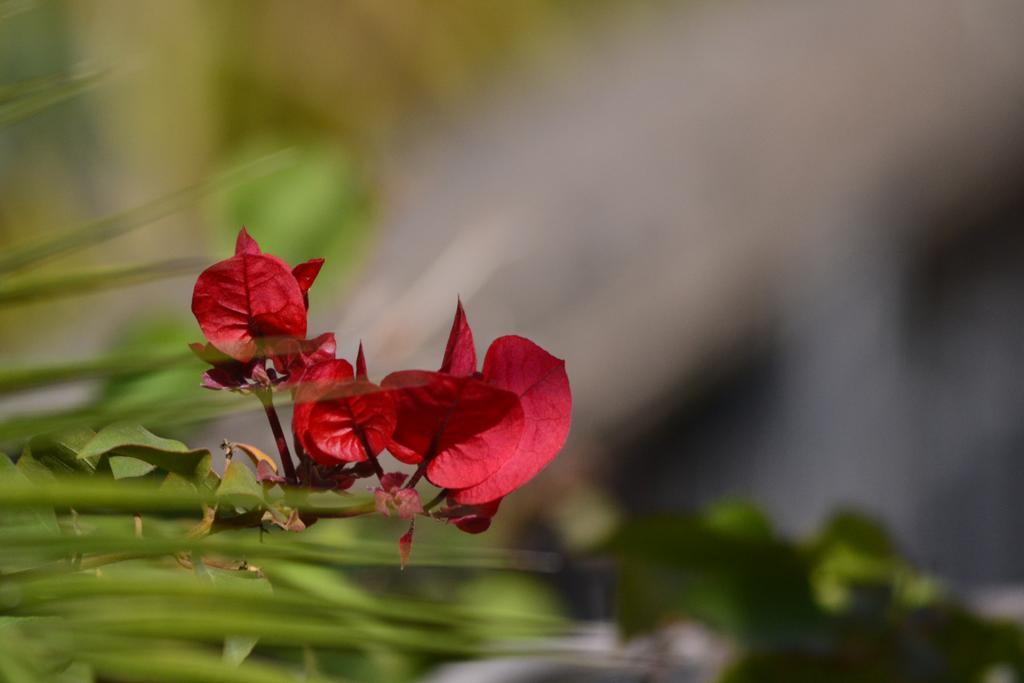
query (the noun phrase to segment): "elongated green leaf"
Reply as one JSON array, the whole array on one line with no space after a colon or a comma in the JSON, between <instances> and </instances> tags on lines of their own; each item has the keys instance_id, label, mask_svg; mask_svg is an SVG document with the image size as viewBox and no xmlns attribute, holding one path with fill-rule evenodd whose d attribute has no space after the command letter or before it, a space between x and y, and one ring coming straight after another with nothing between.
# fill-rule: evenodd
<instances>
[{"instance_id":1,"label":"elongated green leaf","mask_svg":"<svg viewBox=\"0 0 1024 683\"><path fill-rule=\"evenodd\" d=\"M148 264L107 268L45 276L31 276L0 284L0 306L9 306L83 295L105 290L166 278L195 273L201 269L202 263L192 259L178 259Z\"/></svg>"},{"instance_id":2,"label":"elongated green leaf","mask_svg":"<svg viewBox=\"0 0 1024 683\"><path fill-rule=\"evenodd\" d=\"M18 508L0 509L0 533L10 530L33 534L42 539L52 538L60 532L56 515L53 507L45 504L25 505ZM24 470L30 470L33 476L40 476L35 463L30 467L16 467L6 454L0 453L0 483L24 490L30 490L34 488L31 480ZM22 569L32 564L10 554L0 552L0 572Z\"/></svg>"},{"instance_id":3,"label":"elongated green leaf","mask_svg":"<svg viewBox=\"0 0 1024 683\"><path fill-rule=\"evenodd\" d=\"M273 593L271 585L264 577L256 573L248 571L233 571L207 567L200 561L196 561L195 566L196 573L215 586L236 585L254 593L252 599L258 600L270 597ZM259 637L229 635L224 638L223 657L226 662L236 666L242 663L251 653L259 641Z\"/></svg>"},{"instance_id":4,"label":"elongated green leaf","mask_svg":"<svg viewBox=\"0 0 1024 683\"><path fill-rule=\"evenodd\" d=\"M290 163L292 151L286 150L267 156L223 174L211 178L201 183L174 192L132 209L103 218L71 230L42 236L37 239L9 249L0 256L0 275L11 273L51 258L96 245L187 207L206 195L249 179L272 173Z\"/></svg>"},{"instance_id":5,"label":"elongated green leaf","mask_svg":"<svg viewBox=\"0 0 1024 683\"><path fill-rule=\"evenodd\" d=\"M155 367L164 368L187 364L194 361L194 356L187 351L173 352L159 350L141 351L137 350L108 355L82 361L43 366L7 368L0 369L0 394L14 392L41 386L92 378L132 375Z\"/></svg>"},{"instance_id":6,"label":"elongated green leaf","mask_svg":"<svg viewBox=\"0 0 1024 683\"><path fill-rule=\"evenodd\" d=\"M103 80L105 74L99 71L68 76L55 76L0 86L0 127L13 124L55 105L70 99L95 86Z\"/></svg>"},{"instance_id":7,"label":"elongated green leaf","mask_svg":"<svg viewBox=\"0 0 1024 683\"><path fill-rule=\"evenodd\" d=\"M297 679L292 673L267 663L258 666L248 664L232 665L197 649L169 648L165 646L138 652L118 652L114 655L101 652L83 652L82 657L87 661L103 676L120 681L150 681L154 683L296 683ZM311 678L310 683L322 682L327 679ZM341 679L329 679L340 683Z\"/></svg>"},{"instance_id":8,"label":"elongated green leaf","mask_svg":"<svg viewBox=\"0 0 1024 683\"><path fill-rule=\"evenodd\" d=\"M34 413L12 417L0 423L0 444L30 438L36 435L63 432L116 421L129 421L164 427L196 423L225 415L252 411L255 407L248 402L239 401L237 396L226 396L221 392L200 392L197 387L197 396L157 401L130 406L93 406L52 413Z\"/></svg>"}]
</instances>

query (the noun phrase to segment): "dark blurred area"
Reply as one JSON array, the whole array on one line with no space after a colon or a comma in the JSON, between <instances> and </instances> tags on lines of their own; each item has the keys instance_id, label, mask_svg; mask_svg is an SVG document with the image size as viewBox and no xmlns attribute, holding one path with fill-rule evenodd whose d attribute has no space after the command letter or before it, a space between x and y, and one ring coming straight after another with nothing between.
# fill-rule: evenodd
<instances>
[{"instance_id":1,"label":"dark blurred area","mask_svg":"<svg viewBox=\"0 0 1024 683\"><path fill-rule=\"evenodd\" d=\"M312 298L311 328L334 331L347 357L364 341L374 377L398 367L436 367L458 295L463 299L481 349L499 334L522 333L567 360L576 405L567 450L540 478L511 498L492 531L495 541L569 551L588 546L626 514L700 510L722 499L751 499L786 533L808 534L837 508L857 508L883 520L910 559L962 593L1020 582L1024 560L1014 535L1023 516L1024 368L1024 192L1024 5L1013 0L626 2L56 2L0 0L0 72L6 85L71 73L96 79L31 119L0 107L0 242L4 250L136 206L285 149L281 168L219 188L98 245L43 264L40 274L182 257L204 262L225 255L240 224L290 263L321 255L328 261ZM195 270L121 290L16 302L0 309L0 342L6 367L47 367L145 348L173 354L200 335L187 310ZM0 396L0 441L17 444L27 419L80 419L88 410L159 405L168 394L203 402L195 365L185 362L113 375L83 372L56 386L26 386ZM189 420L164 412L167 429L211 449L228 434L270 447L256 414ZM580 616L608 618L607 570L584 563L557 581Z\"/></svg>"}]
</instances>

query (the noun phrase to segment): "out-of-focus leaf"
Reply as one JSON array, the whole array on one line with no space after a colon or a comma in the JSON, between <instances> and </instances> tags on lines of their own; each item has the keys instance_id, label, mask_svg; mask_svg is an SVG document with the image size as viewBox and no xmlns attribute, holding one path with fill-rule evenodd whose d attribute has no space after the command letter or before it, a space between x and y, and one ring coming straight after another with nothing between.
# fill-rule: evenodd
<instances>
[{"instance_id":1,"label":"out-of-focus leaf","mask_svg":"<svg viewBox=\"0 0 1024 683\"><path fill-rule=\"evenodd\" d=\"M853 512L841 511L833 516L810 544L809 549L813 564L812 580L819 602L834 611L856 611L860 618L869 617L881 620L893 601L905 607L920 607L933 601L939 594L937 586L914 571L908 562L898 555L893 543L885 529L876 521Z\"/></svg>"},{"instance_id":2,"label":"out-of-focus leaf","mask_svg":"<svg viewBox=\"0 0 1024 683\"><path fill-rule=\"evenodd\" d=\"M16 530L20 532L38 534L43 537L59 536L60 530L56 515L52 506L43 504L7 509L0 509L0 532L7 530ZM26 489L33 487L31 479L3 453L0 453L0 482ZM12 571L25 568L25 563L7 553L0 553L0 572Z\"/></svg>"},{"instance_id":3,"label":"out-of-focus leaf","mask_svg":"<svg viewBox=\"0 0 1024 683\"><path fill-rule=\"evenodd\" d=\"M741 500L727 500L718 502L706 510L702 516L708 528L717 532L741 539L760 540L770 541L773 537L772 526L766 515L753 503Z\"/></svg>"},{"instance_id":4,"label":"out-of-focus leaf","mask_svg":"<svg viewBox=\"0 0 1024 683\"><path fill-rule=\"evenodd\" d=\"M76 96L100 83L106 74L99 72L90 72L74 75L60 75L0 86L0 127L10 125Z\"/></svg>"},{"instance_id":5,"label":"out-of-focus leaf","mask_svg":"<svg viewBox=\"0 0 1024 683\"><path fill-rule=\"evenodd\" d=\"M240 570L233 571L207 567L200 561L196 561L195 567L196 574L203 580L207 581L216 586L234 585L253 592L253 599L257 600L271 596L273 592L271 585L262 574L250 571ZM259 641L259 637L230 635L225 638L223 648L223 657L226 662L236 666L242 663L251 653Z\"/></svg>"},{"instance_id":6,"label":"out-of-focus leaf","mask_svg":"<svg viewBox=\"0 0 1024 683\"><path fill-rule=\"evenodd\" d=\"M325 258L331 267L320 275L320 288L331 278L344 275L358 262L368 244L371 234L371 195L353 160L342 151L322 146L314 148L298 148L295 153L294 164L273 177L255 178L218 195L211 203L212 213L211 224L222 227L222 251L227 251L233 243L238 226L244 224L258 236L265 251L279 256L289 263L299 263L315 255ZM253 217L259 217L259 224L253 224Z\"/></svg>"},{"instance_id":7,"label":"out-of-focus leaf","mask_svg":"<svg viewBox=\"0 0 1024 683\"><path fill-rule=\"evenodd\" d=\"M0 444L30 438L36 435L68 431L98 424L106 424L116 421L144 423L153 427L161 426L165 427L185 425L209 420L216 417L258 409L257 407L237 400L237 396L225 396L226 392L211 392L207 391L195 396L179 397L169 400L155 400L131 406L123 405L110 406L106 405L92 406L51 413L33 413L14 416L0 423Z\"/></svg>"},{"instance_id":8,"label":"out-of-focus leaf","mask_svg":"<svg viewBox=\"0 0 1024 683\"><path fill-rule=\"evenodd\" d=\"M270 174L290 164L293 156L291 150L284 150L261 158L195 185L172 193L127 211L109 216L68 231L44 235L34 240L12 247L0 256L0 275L9 274L48 259L96 245L187 207L203 196L246 180Z\"/></svg>"},{"instance_id":9,"label":"out-of-focus leaf","mask_svg":"<svg viewBox=\"0 0 1024 683\"><path fill-rule=\"evenodd\" d=\"M826 551L832 546L843 545L856 551L861 554L878 558L889 558L895 556L895 549L887 531L875 520L851 511L840 511L831 517L813 543L814 550L818 552Z\"/></svg>"},{"instance_id":10,"label":"out-of-focus leaf","mask_svg":"<svg viewBox=\"0 0 1024 683\"><path fill-rule=\"evenodd\" d=\"M176 259L154 263L117 267L108 267L79 272L61 273L53 275L35 275L7 281L0 285L0 306L16 305L83 295L108 289L123 287L159 279L195 273L201 269L202 263L193 259Z\"/></svg>"},{"instance_id":11,"label":"out-of-focus leaf","mask_svg":"<svg viewBox=\"0 0 1024 683\"><path fill-rule=\"evenodd\" d=\"M30 450L26 449L20 456L16 465L16 469L25 476L27 480L33 483L38 483L47 484L55 481L54 474L46 467L33 457Z\"/></svg>"},{"instance_id":12,"label":"out-of-focus leaf","mask_svg":"<svg viewBox=\"0 0 1024 683\"><path fill-rule=\"evenodd\" d=\"M829 639L830 623L814 599L809 578L810 564L792 546L758 533L737 534L735 528L720 529L721 521L710 523L703 518L666 516L635 520L622 526L610 544L620 561L619 622L627 636L648 631L671 619L691 618L700 620L746 643L761 645L784 643L806 645Z\"/></svg>"},{"instance_id":13,"label":"out-of-focus leaf","mask_svg":"<svg viewBox=\"0 0 1024 683\"><path fill-rule=\"evenodd\" d=\"M83 652L82 656L102 677L122 681L144 681L159 683L296 683L296 677L290 672L268 663L232 665L197 648L172 648L159 646L154 649L139 649L135 651L101 652ZM308 678L309 683L319 683L326 679ZM332 679L337 683L341 683L341 679Z\"/></svg>"},{"instance_id":14,"label":"out-of-focus leaf","mask_svg":"<svg viewBox=\"0 0 1024 683\"><path fill-rule=\"evenodd\" d=\"M480 575L462 583L459 588L457 596L462 605L479 607L497 618L480 627L488 630L483 635L497 639L506 639L534 635L529 631L517 633L512 625L525 619L548 620L548 626L566 622L566 608L557 594L537 577L518 573L493 573Z\"/></svg>"},{"instance_id":15,"label":"out-of-focus leaf","mask_svg":"<svg viewBox=\"0 0 1024 683\"><path fill-rule=\"evenodd\" d=\"M24 390L39 386L99 377L117 377L123 375L130 375L157 368L196 366L198 362L194 355L186 351L147 350L131 349L87 360L43 366L6 368L0 369L0 394Z\"/></svg>"}]
</instances>

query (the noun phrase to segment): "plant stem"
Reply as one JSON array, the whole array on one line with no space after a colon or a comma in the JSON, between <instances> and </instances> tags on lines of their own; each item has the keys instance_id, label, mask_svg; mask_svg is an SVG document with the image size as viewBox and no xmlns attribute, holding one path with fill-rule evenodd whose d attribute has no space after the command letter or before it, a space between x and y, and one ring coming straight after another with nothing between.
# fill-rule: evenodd
<instances>
[{"instance_id":1,"label":"plant stem","mask_svg":"<svg viewBox=\"0 0 1024 683\"><path fill-rule=\"evenodd\" d=\"M422 459L415 472L406 484L404 488L413 488L423 476L427 467L436 454L440 435L440 430L433 438L427 452Z\"/></svg>"},{"instance_id":2,"label":"plant stem","mask_svg":"<svg viewBox=\"0 0 1024 683\"><path fill-rule=\"evenodd\" d=\"M383 478L384 474L383 469L376 456L373 452L366 436L362 429L357 429L356 431L359 436L363 447L368 459L371 461L378 479L383 487Z\"/></svg>"},{"instance_id":3,"label":"plant stem","mask_svg":"<svg viewBox=\"0 0 1024 683\"><path fill-rule=\"evenodd\" d=\"M270 426L273 433L288 483L293 484L299 483L286 439L278 415L274 406L271 391L268 390L256 393L263 405Z\"/></svg>"},{"instance_id":4,"label":"plant stem","mask_svg":"<svg viewBox=\"0 0 1024 683\"><path fill-rule=\"evenodd\" d=\"M423 506L423 511L428 512L439 504L447 497L448 493L448 489L441 489L439 493L431 500Z\"/></svg>"}]
</instances>

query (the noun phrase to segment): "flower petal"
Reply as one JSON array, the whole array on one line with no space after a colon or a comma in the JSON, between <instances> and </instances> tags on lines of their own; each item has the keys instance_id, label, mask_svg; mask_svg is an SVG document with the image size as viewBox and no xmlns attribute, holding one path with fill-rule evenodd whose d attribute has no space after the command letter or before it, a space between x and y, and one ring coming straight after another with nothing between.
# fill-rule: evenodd
<instances>
[{"instance_id":1,"label":"flower petal","mask_svg":"<svg viewBox=\"0 0 1024 683\"><path fill-rule=\"evenodd\" d=\"M257 255L262 253L257 243L248 233L244 225L238 234L236 239L235 252L236 256L244 253Z\"/></svg>"},{"instance_id":2,"label":"flower petal","mask_svg":"<svg viewBox=\"0 0 1024 683\"><path fill-rule=\"evenodd\" d=\"M367 460L367 447L372 455L376 455L384 449L390 441L396 422L396 411L392 395L374 384L364 380L352 380L330 390L332 398L322 399L312 405L306 426L299 434L300 439L313 459L323 465L337 464L338 461L357 462Z\"/></svg>"},{"instance_id":3,"label":"flower petal","mask_svg":"<svg viewBox=\"0 0 1024 683\"><path fill-rule=\"evenodd\" d=\"M356 363L356 376L360 379L368 379L367 369L363 345L361 341L360 341L357 354Z\"/></svg>"},{"instance_id":4,"label":"flower petal","mask_svg":"<svg viewBox=\"0 0 1024 683\"><path fill-rule=\"evenodd\" d=\"M477 363L472 333L462 305L461 300L459 300L440 370L441 372L457 376L472 376L476 371Z\"/></svg>"},{"instance_id":5,"label":"flower petal","mask_svg":"<svg viewBox=\"0 0 1024 683\"><path fill-rule=\"evenodd\" d=\"M383 388L394 390L398 409L398 422L390 449L396 457L406 462L419 462L425 457L432 458L425 473L429 481L442 488L464 488L479 483L498 470L507 458L514 453L523 429L523 414L517 398L513 393L487 384L477 379L423 371L400 371L387 376L382 383Z\"/></svg>"},{"instance_id":6,"label":"flower petal","mask_svg":"<svg viewBox=\"0 0 1024 683\"><path fill-rule=\"evenodd\" d=\"M453 492L454 501L463 504L481 504L501 498L530 480L554 458L563 446L568 434L571 417L572 398L564 361L553 356L529 340L516 336L506 336L495 340L486 354L483 370L484 380L492 386L509 391L518 396L526 422L513 457L507 459L497 471L478 484Z\"/></svg>"}]
</instances>

